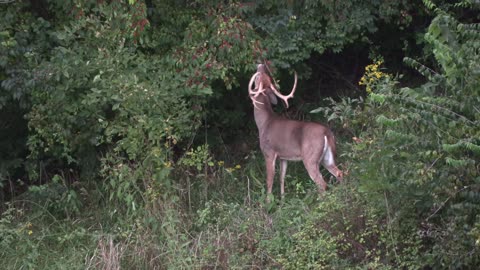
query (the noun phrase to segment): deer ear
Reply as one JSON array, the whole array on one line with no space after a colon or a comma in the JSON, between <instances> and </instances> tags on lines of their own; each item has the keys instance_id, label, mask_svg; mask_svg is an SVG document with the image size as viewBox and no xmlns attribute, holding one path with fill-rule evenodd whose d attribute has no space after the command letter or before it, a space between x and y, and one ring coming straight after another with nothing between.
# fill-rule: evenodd
<instances>
[{"instance_id":1,"label":"deer ear","mask_svg":"<svg viewBox=\"0 0 480 270\"><path fill-rule=\"evenodd\" d=\"M275 94L269 91L267 94L269 98L271 104L276 105L278 103Z\"/></svg>"}]
</instances>

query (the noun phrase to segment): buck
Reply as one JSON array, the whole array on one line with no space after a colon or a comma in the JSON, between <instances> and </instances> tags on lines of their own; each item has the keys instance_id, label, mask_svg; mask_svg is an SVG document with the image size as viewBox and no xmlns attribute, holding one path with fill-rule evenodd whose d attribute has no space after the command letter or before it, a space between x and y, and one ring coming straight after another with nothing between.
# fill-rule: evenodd
<instances>
[{"instance_id":1,"label":"buck","mask_svg":"<svg viewBox=\"0 0 480 270\"><path fill-rule=\"evenodd\" d=\"M267 72L265 64L258 64L257 71L251 78L248 85L250 97L254 106L254 116L257 127L258 127L260 147L265 159L266 169L267 195L271 195L275 170L276 159L280 159L280 184L282 199L284 195L284 180L287 168L287 161L302 161L310 177L316 184L320 193L326 190L327 185L322 176L319 169L319 164L322 164L330 173L334 175L339 182L343 182L343 175L342 171L338 169L335 163L336 149L335 138L331 130L327 127L319 123L290 120L275 114L272 109L272 104L277 105L277 97L283 100L288 109L288 99L292 98L296 89L297 81L297 75L295 72L295 80L293 88L290 94L286 96L281 94L274 85L271 78Z\"/></svg>"}]
</instances>

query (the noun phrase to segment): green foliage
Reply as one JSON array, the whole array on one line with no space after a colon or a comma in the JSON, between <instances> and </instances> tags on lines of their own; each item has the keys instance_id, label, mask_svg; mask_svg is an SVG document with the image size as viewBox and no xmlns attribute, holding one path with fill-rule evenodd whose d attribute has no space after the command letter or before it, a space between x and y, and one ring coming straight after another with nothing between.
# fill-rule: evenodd
<instances>
[{"instance_id":1,"label":"green foliage","mask_svg":"<svg viewBox=\"0 0 480 270\"><path fill-rule=\"evenodd\" d=\"M82 201L78 193L78 191L68 185L63 177L59 175L54 175L49 183L41 186L30 186L27 192L21 195L23 198L28 200L37 205L43 208L40 210L46 209L55 216L71 218L79 214L82 205Z\"/></svg>"},{"instance_id":2,"label":"green foliage","mask_svg":"<svg viewBox=\"0 0 480 270\"><path fill-rule=\"evenodd\" d=\"M280 1L259 1L256 8L259 15L252 16L251 20L253 25L258 27L264 39L263 44L268 50L268 55L280 68L288 68L293 64L309 58L313 52L321 54L328 50L338 53L348 45L354 42L368 42L368 35L378 30L377 23L382 20L400 25L408 25L411 19L407 13L401 11L409 8L411 4L406 1L387 2L383 1L306 1L302 2Z\"/></svg>"},{"instance_id":3,"label":"green foliage","mask_svg":"<svg viewBox=\"0 0 480 270\"><path fill-rule=\"evenodd\" d=\"M202 172L202 168L213 167L215 164L209 152L208 144L204 144L206 145L198 146L196 150L192 149L187 152L186 153L184 157L179 161L179 164L187 167L195 168L198 174Z\"/></svg>"},{"instance_id":4,"label":"green foliage","mask_svg":"<svg viewBox=\"0 0 480 270\"><path fill-rule=\"evenodd\" d=\"M425 38L432 48L433 54L438 64L437 70L425 66L411 59L406 59L406 63L415 68L427 78L427 82L415 88L376 87L366 101L364 125L370 126L352 146L353 177L360 179L360 189L371 194L372 201L382 202L388 198L389 206L384 213L394 213L396 219L402 220L402 224L392 224L398 228L419 228L421 239L428 251L425 256L426 264L435 267L461 268L476 265L479 260L475 239L470 236L475 230L475 221L480 209L478 182L478 143L480 120L477 106L478 102L479 76L474 70L478 69L478 47L480 43L477 35L463 30L472 26L465 26L441 10L437 10L438 16L433 19Z\"/></svg>"},{"instance_id":5,"label":"green foliage","mask_svg":"<svg viewBox=\"0 0 480 270\"><path fill-rule=\"evenodd\" d=\"M51 216L46 208L35 210L35 214L30 213L23 207L17 207L10 203L5 210L0 216L0 245L1 249L0 254L5 269L35 269L39 268L48 269L81 269L85 259L84 255L94 246L90 246L90 240L94 238L87 234L86 229L81 226L60 222ZM24 201L23 204L36 207L34 203Z\"/></svg>"},{"instance_id":6,"label":"green foliage","mask_svg":"<svg viewBox=\"0 0 480 270\"><path fill-rule=\"evenodd\" d=\"M2 250L4 250L14 244L15 238L17 234L16 230L12 228L12 224L14 221L15 216L15 212L20 210L14 208L9 205L6 205L7 208L3 211L1 216L0 217L0 236L1 242L0 242Z\"/></svg>"},{"instance_id":7,"label":"green foliage","mask_svg":"<svg viewBox=\"0 0 480 270\"><path fill-rule=\"evenodd\" d=\"M49 158L60 162L60 166L80 167L83 177L92 178L99 167L98 162L92 162L99 151L113 151L116 155L125 153L130 160L145 160L146 149L157 148L163 151L164 162L169 162L169 150L192 135L200 123L206 98L212 92L211 83L221 81L228 88L237 83L234 74L254 67L249 65L252 53L259 50L259 42L251 42L256 36L250 25L244 20L235 3L215 9L207 5L200 10L170 2L153 3L159 6L149 18L146 6L141 0L127 4L119 2L108 3L51 1L44 7L52 11L49 18L32 18L26 21L25 29L26 41L19 39L17 21L20 17L10 16L5 17L7 31L2 36L6 54L2 63L7 77L2 83L2 88L9 91L2 95L3 104L10 98L28 100L30 105L27 115L29 130L28 144L31 161ZM188 20L169 19L161 16L164 10L175 10ZM8 13L15 9L28 8L28 4L12 3L3 12ZM32 75L19 79L12 76L22 67ZM27 40L29 53L22 55L15 54ZM34 167L29 170L31 179L39 178L38 169ZM156 34L161 37L174 32L169 41L157 38ZM28 56L27 64L20 64L20 60ZM58 24L51 24L48 19L58 19ZM156 23L158 27L152 27L152 23ZM16 87L19 83L23 88Z\"/></svg>"},{"instance_id":8,"label":"green foliage","mask_svg":"<svg viewBox=\"0 0 480 270\"><path fill-rule=\"evenodd\" d=\"M103 165L100 156L107 154L135 162L145 159L150 148L162 149L163 164L172 162L171 149L185 144L194 134L206 114L214 117L222 114L225 123L237 123L236 128L241 128L238 114L228 115L217 109L216 102L209 102L212 94L217 98L228 93L222 90L238 87L244 74L254 68L252 61L265 60L268 46L272 58L278 59L281 68L305 59L314 51L321 53L328 48L337 51L357 40L365 33L375 31L375 20L388 20L397 16L395 11L407 4L375 4L360 2L356 5L346 1L337 4L322 2L308 2L294 5L267 1L252 5L235 2L221 3L214 1L202 4L191 4L174 1L110 1L73 1L13 2L2 6L2 23L5 27L1 34L1 82L0 108L13 109L20 107L26 111L16 115L27 120L17 127L28 147L8 158L0 175L10 177L19 175L23 180L27 180L19 168L28 172L30 182L43 182L42 170L67 169L77 170L82 181L94 179ZM29 134L24 132L28 124ZM322 13L333 15L324 17Z\"/></svg>"},{"instance_id":9,"label":"green foliage","mask_svg":"<svg viewBox=\"0 0 480 270\"><path fill-rule=\"evenodd\" d=\"M328 105L324 107L320 107L309 112L312 113L323 113L324 118L327 119L326 121L332 124L341 124L343 129L346 130L353 128L356 130L363 128L357 126L359 122L356 118L361 111L360 105L363 103L363 98L344 98L339 102L337 102L331 98L327 99Z\"/></svg>"},{"instance_id":10,"label":"green foliage","mask_svg":"<svg viewBox=\"0 0 480 270\"><path fill-rule=\"evenodd\" d=\"M229 267L248 264L261 268L305 269L309 268L322 269L363 267L368 268L384 268L389 270L390 266L416 268L422 265L419 254L420 242L414 228L410 231L401 230L393 219L384 219L377 206L369 203L367 199L369 195L365 193L358 193L352 185L339 187L318 199L315 193L298 198L289 195L278 207L267 212L267 208L246 204L215 202L210 201L199 211L197 224L199 232L192 240L196 253L192 254L197 265Z\"/></svg>"},{"instance_id":11,"label":"green foliage","mask_svg":"<svg viewBox=\"0 0 480 270\"><path fill-rule=\"evenodd\" d=\"M280 234L274 234L273 239L263 242L267 249L274 253L287 269L307 268L311 267L320 268L347 268L352 265L363 265L367 267L388 268L388 265L404 266L413 267L418 264L418 253L419 243L413 232L408 236L397 231L392 220L382 218L382 214L378 210L378 205L370 205L367 199L369 195L364 193L358 193L353 186L348 187L341 187L322 197L320 201L313 201L313 205L307 205L297 202L285 205L277 214L276 226L274 230L284 232Z\"/></svg>"}]
</instances>

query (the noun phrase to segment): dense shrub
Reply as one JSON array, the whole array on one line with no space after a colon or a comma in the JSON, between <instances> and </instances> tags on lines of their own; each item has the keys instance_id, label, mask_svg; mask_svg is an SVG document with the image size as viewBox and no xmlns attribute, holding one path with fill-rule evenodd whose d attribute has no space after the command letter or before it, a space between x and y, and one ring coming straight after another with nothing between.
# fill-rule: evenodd
<instances>
[{"instance_id":1,"label":"dense shrub","mask_svg":"<svg viewBox=\"0 0 480 270\"><path fill-rule=\"evenodd\" d=\"M371 194L371 202L381 206L384 200L383 213L392 216L391 225L407 237L416 235L420 237L425 255L425 264L434 267L460 268L472 266L479 263L477 238L473 237L478 226L478 216L480 204L478 159L480 152L479 130L480 119L475 107L478 102L479 74L471 71L478 69L478 49L480 44L476 25L461 23L441 10L437 10L438 15L432 22L425 36L437 61L437 66L429 68L411 59L405 59L406 63L413 67L426 77L427 82L415 88L400 88L395 80L388 79L377 85L366 101L363 115L359 115L367 129L358 134L359 139L352 146L352 176L360 181L360 190Z\"/></svg>"}]
</instances>

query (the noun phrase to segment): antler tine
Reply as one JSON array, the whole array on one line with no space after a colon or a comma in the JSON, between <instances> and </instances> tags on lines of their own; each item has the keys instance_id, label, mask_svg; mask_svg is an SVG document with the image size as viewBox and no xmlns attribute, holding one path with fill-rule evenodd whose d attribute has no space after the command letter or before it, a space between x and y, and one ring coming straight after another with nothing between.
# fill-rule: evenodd
<instances>
[{"instance_id":1,"label":"antler tine","mask_svg":"<svg viewBox=\"0 0 480 270\"><path fill-rule=\"evenodd\" d=\"M257 85L255 85L255 88L252 87L254 82L255 82L257 76L260 75L260 72L256 72L251 78L249 82L249 86L248 87L250 96L251 95L259 96L257 95L265 90L262 89L259 89L259 86ZM257 91L254 91L254 89L257 89Z\"/></svg>"},{"instance_id":2,"label":"antler tine","mask_svg":"<svg viewBox=\"0 0 480 270\"><path fill-rule=\"evenodd\" d=\"M252 87L258 75L260 75L261 72L256 72L251 78L249 82L249 86L248 87L249 91L249 95L253 102L253 105L258 109L257 104L262 104L263 106L263 103L258 101L255 99L258 95L262 93L266 90L260 82L258 86L256 85L255 85L258 90L256 91L253 90L256 89Z\"/></svg>"},{"instance_id":3,"label":"antler tine","mask_svg":"<svg viewBox=\"0 0 480 270\"><path fill-rule=\"evenodd\" d=\"M293 88L289 95L286 96L281 94L275 87L272 83L272 91L281 99L285 102L287 108L289 107L288 100L288 99L292 98L296 89L297 81L297 74L295 71L295 76Z\"/></svg>"}]
</instances>

